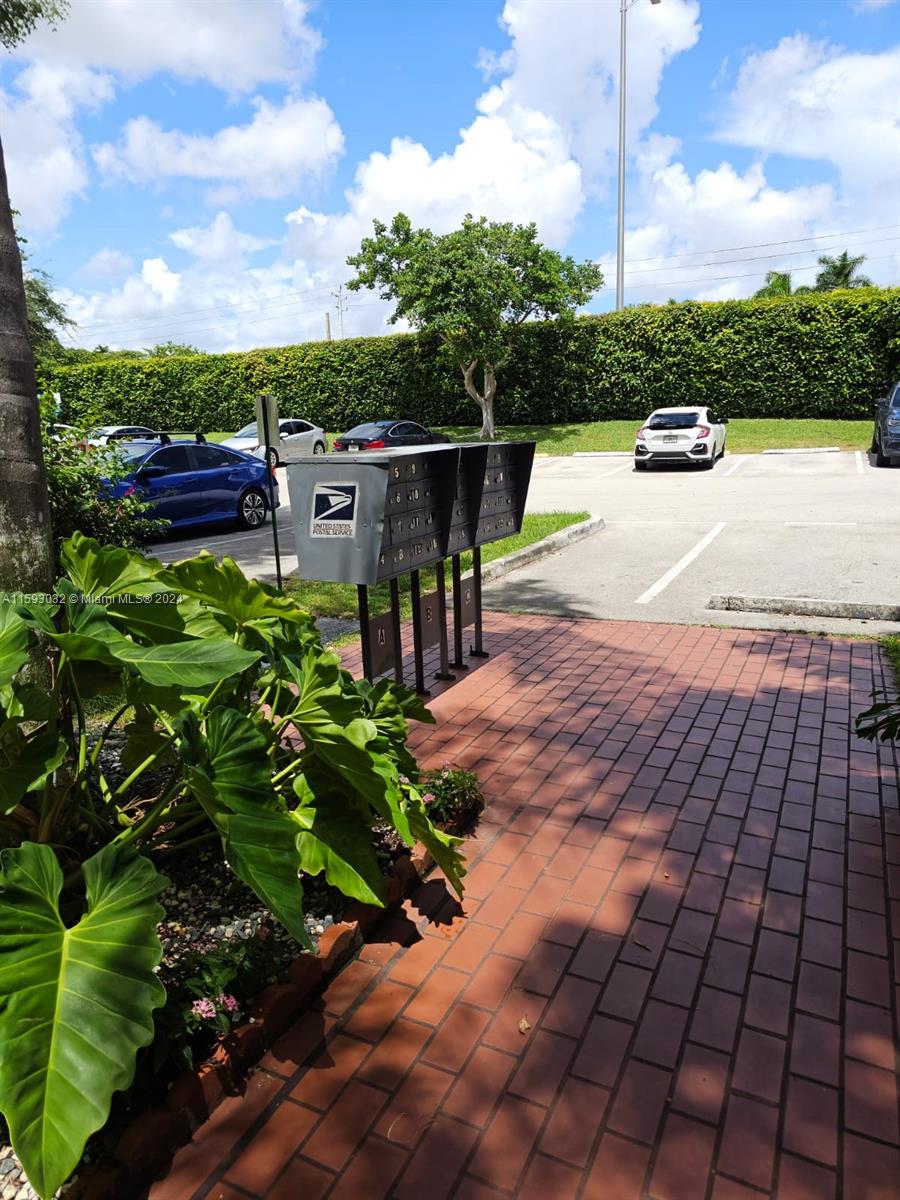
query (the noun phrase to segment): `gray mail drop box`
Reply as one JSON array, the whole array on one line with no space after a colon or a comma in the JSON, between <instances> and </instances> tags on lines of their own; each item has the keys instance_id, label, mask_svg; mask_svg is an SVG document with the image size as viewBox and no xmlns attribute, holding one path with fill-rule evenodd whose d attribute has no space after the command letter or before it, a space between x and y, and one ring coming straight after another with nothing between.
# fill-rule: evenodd
<instances>
[{"instance_id":1,"label":"gray mail drop box","mask_svg":"<svg viewBox=\"0 0 900 1200\"><path fill-rule=\"evenodd\" d=\"M370 585L440 561L447 555L453 503L455 498L460 452L456 445L400 448L383 453L317 455L293 460L285 456L292 517L301 578Z\"/></svg>"}]
</instances>

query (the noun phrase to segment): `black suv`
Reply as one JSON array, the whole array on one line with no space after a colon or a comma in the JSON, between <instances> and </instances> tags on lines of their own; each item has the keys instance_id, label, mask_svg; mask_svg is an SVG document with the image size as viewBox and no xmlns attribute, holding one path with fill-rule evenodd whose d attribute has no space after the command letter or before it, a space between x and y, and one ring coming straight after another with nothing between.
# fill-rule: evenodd
<instances>
[{"instance_id":1,"label":"black suv","mask_svg":"<svg viewBox=\"0 0 900 1200\"><path fill-rule=\"evenodd\" d=\"M896 383L885 397L879 398L875 403L875 421L871 451L876 457L876 466L891 466L892 458L900 457L900 383Z\"/></svg>"}]
</instances>

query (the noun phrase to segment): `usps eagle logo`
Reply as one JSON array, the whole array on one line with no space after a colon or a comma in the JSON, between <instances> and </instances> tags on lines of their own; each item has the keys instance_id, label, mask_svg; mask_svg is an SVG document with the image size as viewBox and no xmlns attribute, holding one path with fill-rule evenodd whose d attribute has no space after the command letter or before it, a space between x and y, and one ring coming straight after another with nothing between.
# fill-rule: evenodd
<instances>
[{"instance_id":1,"label":"usps eagle logo","mask_svg":"<svg viewBox=\"0 0 900 1200\"><path fill-rule=\"evenodd\" d=\"M317 483L314 488L310 532L312 537L354 537L356 529L358 487L357 483Z\"/></svg>"}]
</instances>

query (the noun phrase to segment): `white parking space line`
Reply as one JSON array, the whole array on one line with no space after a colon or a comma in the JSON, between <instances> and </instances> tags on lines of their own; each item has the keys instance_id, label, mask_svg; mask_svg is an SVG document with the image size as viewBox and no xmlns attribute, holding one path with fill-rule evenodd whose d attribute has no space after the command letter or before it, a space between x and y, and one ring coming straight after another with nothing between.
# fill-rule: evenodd
<instances>
[{"instance_id":1,"label":"white parking space line","mask_svg":"<svg viewBox=\"0 0 900 1200\"><path fill-rule=\"evenodd\" d=\"M618 466L613 469L603 473L598 478L605 478L620 473L624 471L633 469L633 465L630 460L628 463Z\"/></svg>"},{"instance_id":2,"label":"white parking space line","mask_svg":"<svg viewBox=\"0 0 900 1200\"><path fill-rule=\"evenodd\" d=\"M858 522L819 522L811 521L809 522L785 522L786 527L796 527L800 528L811 527L856 527Z\"/></svg>"},{"instance_id":3,"label":"white parking space line","mask_svg":"<svg viewBox=\"0 0 900 1200\"><path fill-rule=\"evenodd\" d=\"M731 465L728 469L721 473L721 477L726 477L732 474L748 461L748 457L744 457L739 459Z\"/></svg>"},{"instance_id":4,"label":"white parking space line","mask_svg":"<svg viewBox=\"0 0 900 1200\"><path fill-rule=\"evenodd\" d=\"M858 474L864 474L864 466L862 452L857 450L855 453L856 469Z\"/></svg>"},{"instance_id":5,"label":"white parking space line","mask_svg":"<svg viewBox=\"0 0 900 1200\"><path fill-rule=\"evenodd\" d=\"M672 567L649 588L638 597L635 603L640 604L646 604L653 600L660 593L699 556L726 526L727 522L720 522L715 526L689 551Z\"/></svg>"}]
</instances>

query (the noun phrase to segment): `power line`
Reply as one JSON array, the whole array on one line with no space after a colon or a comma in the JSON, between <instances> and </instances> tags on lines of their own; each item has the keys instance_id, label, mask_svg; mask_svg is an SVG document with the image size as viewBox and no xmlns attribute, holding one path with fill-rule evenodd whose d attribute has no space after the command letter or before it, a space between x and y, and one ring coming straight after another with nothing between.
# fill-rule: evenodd
<instances>
[{"instance_id":1,"label":"power line","mask_svg":"<svg viewBox=\"0 0 900 1200\"><path fill-rule=\"evenodd\" d=\"M673 264L663 267L639 268L635 273L641 274L659 271L700 269L707 266L712 267L737 263L762 261L776 259L782 260L797 255L819 254L823 247L811 248L793 251L783 251L773 254L754 256L743 258L717 260L709 263ZM900 232L887 238L873 239L856 243L856 247L861 246L880 244L898 240ZM829 247L823 249L833 249L836 247Z\"/></svg>"},{"instance_id":2,"label":"power line","mask_svg":"<svg viewBox=\"0 0 900 1200\"><path fill-rule=\"evenodd\" d=\"M671 280L648 283L629 285L630 290L648 288L662 289L671 288L679 288L692 284L702 284L720 281L727 281L745 278L759 278L765 275L765 270L747 273L687 280ZM868 257L866 262L875 262L890 259L896 259L896 254ZM793 269L792 273L818 270L818 263ZM599 291L615 291L613 286L604 286ZM699 269L703 264L695 264Z\"/></svg>"},{"instance_id":3,"label":"power line","mask_svg":"<svg viewBox=\"0 0 900 1200\"><path fill-rule=\"evenodd\" d=\"M629 260L636 263L658 261L664 258L670 258L741 251L751 249L763 249L773 246L780 246L789 245L796 242L815 241L831 238L848 238L871 232L882 232L889 229L898 229L898 225L895 223L887 225L856 230L843 231L831 234L812 235L802 238L798 237L780 241L742 245L721 248L682 252L667 256L654 256L642 259Z\"/></svg>"}]
</instances>

